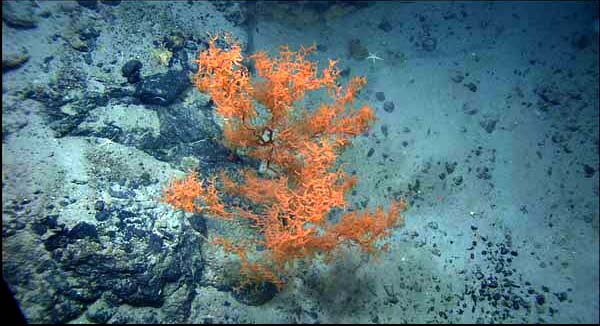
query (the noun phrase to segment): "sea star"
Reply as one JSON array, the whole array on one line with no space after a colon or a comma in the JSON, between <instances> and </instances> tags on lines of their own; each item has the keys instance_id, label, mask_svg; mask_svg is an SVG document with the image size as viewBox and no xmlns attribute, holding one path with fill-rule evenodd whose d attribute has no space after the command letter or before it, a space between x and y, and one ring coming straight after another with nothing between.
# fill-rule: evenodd
<instances>
[{"instance_id":1,"label":"sea star","mask_svg":"<svg viewBox=\"0 0 600 326\"><path fill-rule=\"evenodd\" d=\"M376 54L369 52L369 54L367 58L365 59L370 60L368 59L372 60L372 64L373 62L374 64L375 60L385 60L381 58L376 55Z\"/></svg>"}]
</instances>

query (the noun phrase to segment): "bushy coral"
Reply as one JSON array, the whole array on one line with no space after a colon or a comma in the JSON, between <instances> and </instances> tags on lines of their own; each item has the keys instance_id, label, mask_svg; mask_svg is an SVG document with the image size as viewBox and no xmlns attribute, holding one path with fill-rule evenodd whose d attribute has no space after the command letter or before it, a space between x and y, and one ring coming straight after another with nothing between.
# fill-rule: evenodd
<instances>
[{"instance_id":1,"label":"bushy coral","mask_svg":"<svg viewBox=\"0 0 600 326\"><path fill-rule=\"evenodd\" d=\"M213 243L222 245L225 251L239 255L241 263L241 273L247 282L270 281L281 287L290 263L302 258L309 261L319 253L331 258L342 245L354 244L370 255L378 252L377 242L388 236L393 228L402 224L401 212L405 207L405 201L393 201L387 213L379 206L374 213L349 211L342 215L336 224L327 219L334 208L348 209L345 195L357 182L356 176L349 177L336 162L339 152L356 136L364 132L376 120L373 111L367 104L356 110L354 104L358 91L366 84L366 79L357 77L350 80L345 88L339 85L337 63L331 59L319 75L317 63L306 59L316 47L304 48L293 52L288 46L282 46L278 57L272 58L262 51L250 56L257 74L253 79L244 63L239 44L225 36L225 48L216 47L217 36L210 38L208 49L200 53L196 61L199 67L195 79L196 88L212 97L218 114L224 118L224 143L233 150L263 162L267 172L259 173L250 169L242 169L238 175L243 181L238 182L224 172L208 181L198 181L196 172L191 173L185 179L172 181L164 191L163 200L176 208L191 212L200 212L210 217L233 222L246 220L257 232L257 238L232 241L218 236L213 237ZM300 104L309 91L324 90L332 100L313 110L304 109ZM223 197L238 196L245 205L224 205ZM256 250L258 246L265 249L258 255Z\"/></svg>"}]
</instances>

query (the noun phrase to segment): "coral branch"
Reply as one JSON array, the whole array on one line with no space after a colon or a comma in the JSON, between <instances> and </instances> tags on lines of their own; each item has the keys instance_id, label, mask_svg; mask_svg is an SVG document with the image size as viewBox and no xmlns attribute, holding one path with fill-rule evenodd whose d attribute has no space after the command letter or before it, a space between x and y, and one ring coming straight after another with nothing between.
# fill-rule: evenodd
<instances>
[{"instance_id":1,"label":"coral branch","mask_svg":"<svg viewBox=\"0 0 600 326\"><path fill-rule=\"evenodd\" d=\"M368 254L376 254L377 243L389 236L392 229L403 223L400 213L406 206L404 201L392 202L387 215L380 206L374 211L344 213L336 225L329 220L329 214L334 208L343 209L347 207L345 196L357 182L356 176L348 177L336 163L340 150L371 126L375 118L373 111L367 104L358 109L353 108L358 93L367 82L365 77L352 78L345 88L338 85L337 61L330 60L327 67L319 73L317 63L306 59L315 50L315 46L294 51L282 45L278 57L272 58L262 51L250 56L256 66L256 75L253 79L244 65L240 46L231 40L230 35L225 37L226 49L216 47L217 36L210 39L208 49L200 53L197 61L199 69L194 80L198 89L209 94L215 103L216 112L224 118L223 133L226 145L239 153L261 161L264 168L260 173L247 169L240 170L237 178L232 178L223 172L206 182L198 182L195 171L182 180L173 180L164 191L163 200L176 208L191 212L200 212L214 218L230 221L246 221L257 230L257 240L246 239L235 244L219 236L214 242L240 258L242 274L249 280L272 282L280 287L283 283L282 276L291 262L299 259L312 258L319 253L331 256L342 244L355 244ZM316 90L324 90L331 99L329 103L322 102L315 110L306 110L299 103ZM237 197L242 201L234 205L223 205L225 197ZM249 256L259 246L264 249L261 254Z\"/></svg>"}]
</instances>

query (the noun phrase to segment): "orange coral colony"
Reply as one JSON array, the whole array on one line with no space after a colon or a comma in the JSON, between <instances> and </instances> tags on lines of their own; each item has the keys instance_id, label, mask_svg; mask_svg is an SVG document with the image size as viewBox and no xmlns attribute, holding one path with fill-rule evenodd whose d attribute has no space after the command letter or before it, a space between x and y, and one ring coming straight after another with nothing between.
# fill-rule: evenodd
<instances>
[{"instance_id":1,"label":"orange coral colony","mask_svg":"<svg viewBox=\"0 0 600 326\"><path fill-rule=\"evenodd\" d=\"M237 241L237 246L222 237L213 241L241 258L241 274L251 281L270 281L281 287L287 265L297 259L313 257L319 253L332 257L341 244L355 244L368 253L377 253L376 243L389 235L391 229L403 223L400 213L405 207L404 200L392 202L387 215L380 206L373 214L368 212L349 212L341 216L338 223L328 222L328 214L335 208L347 208L344 196L357 182L357 178L348 176L341 167L335 166L338 153L354 137L366 131L375 119L374 111L366 105L356 110L353 106L357 93L366 83L366 79L357 77L350 80L346 88L338 86L338 71L336 61L330 60L327 67L318 74L317 63L307 60L307 56L315 50L315 46L294 51L285 46L281 47L278 58L271 58L264 52L258 52L251 56L257 75L252 79L244 61L239 44L225 36L226 49L216 47L216 36L210 39L208 49L200 53L196 61L199 67L195 79L196 88L212 96L217 114L224 118L223 130L225 146L240 153L261 161L269 173L258 173L248 168L239 171L243 181L237 183L223 172L206 183L198 181L196 172L192 172L186 179L172 181L164 191L163 200L177 209L204 214L209 217L230 221L249 220L260 236L254 241ZM332 100L313 110L302 109L299 104L309 91L325 90ZM223 196L237 196L253 204L250 206L225 206L222 200ZM259 245L264 248L259 258L251 259L249 255ZM221 185L217 191L217 180Z\"/></svg>"}]
</instances>

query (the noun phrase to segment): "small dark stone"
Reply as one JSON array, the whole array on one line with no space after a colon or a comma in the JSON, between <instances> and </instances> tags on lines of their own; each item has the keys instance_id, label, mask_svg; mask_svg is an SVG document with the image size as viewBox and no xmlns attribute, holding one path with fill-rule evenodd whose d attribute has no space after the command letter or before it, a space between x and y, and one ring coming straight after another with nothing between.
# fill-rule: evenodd
<instances>
[{"instance_id":1,"label":"small dark stone","mask_svg":"<svg viewBox=\"0 0 600 326\"><path fill-rule=\"evenodd\" d=\"M100 210L102 211L97 211L95 215L95 219L98 221L104 221L109 219L111 215L109 211L110 210Z\"/></svg>"},{"instance_id":2,"label":"small dark stone","mask_svg":"<svg viewBox=\"0 0 600 326\"><path fill-rule=\"evenodd\" d=\"M351 69L350 67L346 67L340 71L340 76L346 78L344 77L348 77L350 75Z\"/></svg>"},{"instance_id":3,"label":"small dark stone","mask_svg":"<svg viewBox=\"0 0 600 326\"><path fill-rule=\"evenodd\" d=\"M191 225L193 229L203 235L203 236L207 236L207 226L205 217L200 214L194 214L189 220Z\"/></svg>"},{"instance_id":4,"label":"small dark stone","mask_svg":"<svg viewBox=\"0 0 600 326\"><path fill-rule=\"evenodd\" d=\"M133 84L141 80L140 74L140 70L142 67L142 63L138 60L134 59L126 62L121 68L122 76L128 79L128 82Z\"/></svg>"},{"instance_id":5,"label":"small dark stone","mask_svg":"<svg viewBox=\"0 0 600 326\"><path fill-rule=\"evenodd\" d=\"M81 222L74 226L70 231L69 230L68 236L73 239L84 239L82 238L98 239L98 234L95 226L86 222Z\"/></svg>"},{"instance_id":6,"label":"small dark stone","mask_svg":"<svg viewBox=\"0 0 600 326\"><path fill-rule=\"evenodd\" d=\"M514 310L518 310L519 308L519 301L517 300L513 300L512 303L512 307Z\"/></svg>"},{"instance_id":7,"label":"small dark stone","mask_svg":"<svg viewBox=\"0 0 600 326\"><path fill-rule=\"evenodd\" d=\"M586 179L587 178L592 178L595 173L595 169L591 166L587 164L584 164L583 166Z\"/></svg>"},{"instance_id":8,"label":"small dark stone","mask_svg":"<svg viewBox=\"0 0 600 326\"><path fill-rule=\"evenodd\" d=\"M153 253L159 253L162 251L163 241L161 237L154 233L150 233L148 241L148 245L147 247L148 251L152 252Z\"/></svg>"},{"instance_id":9,"label":"small dark stone","mask_svg":"<svg viewBox=\"0 0 600 326\"><path fill-rule=\"evenodd\" d=\"M47 231L47 227L44 223L38 222L34 222L31 226L32 231L38 235L40 236L44 235Z\"/></svg>"},{"instance_id":10,"label":"small dark stone","mask_svg":"<svg viewBox=\"0 0 600 326\"><path fill-rule=\"evenodd\" d=\"M239 301L245 304L252 306L259 306L269 301L278 293L278 290L274 283L264 281L260 285L252 284L248 284L240 288L232 293L235 298Z\"/></svg>"},{"instance_id":11,"label":"small dark stone","mask_svg":"<svg viewBox=\"0 0 600 326\"><path fill-rule=\"evenodd\" d=\"M430 52L435 50L437 46L437 39L432 37L427 37L421 41L421 45L424 50Z\"/></svg>"},{"instance_id":12,"label":"small dark stone","mask_svg":"<svg viewBox=\"0 0 600 326\"><path fill-rule=\"evenodd\" d=\"M457 186L461 185L463 182L463 178L462 176L458 176L454 178L453 177L454 184Z\"/></svg>"},{"instance_id":13,"label":"small dark stone","mask_svg":"<svg viewBox=\"0 0 600 326\"><path fill-rule=\"evenodd\" d=\"M564 301L567 300L567 293L563 291L564 292L556 293L555 294L555 295L561 303L562 302Z\"/></svg>"},{"instance_id":14,"label":"small dark stone","mask_svg":"<svg viewBox=\"0 0 600 326\"><path fill-rule=\"evenodd\" d=\"M446 171L448 175L453 173L454 172L456 167L458 163L457 162L449 163L451 162L447 162L445 163Z\"/></svg>"},{"instance_id":15,"label":"small dark stone","mask_svg":"<svg viewBox=\"0 0 600 326\"><path fill-rule=\"evenodd\" d=\"M591 39L586 35L582 35L584 34L577 36L572 42L572 44L575 48L579 50L583 50L588 47L591 43Z\"/></svg>"},{"instance_id":16,"label":"small dark stone","mask_svg":"<svg viewBox=\"0 0 600 326\"><path fill-rule=\"evenodd\" d=\"M462 107L463 114L464 113L468 115L473 115L477 113L478 113L478 109L474 107L473 107L468 103L464 103Z\"/></svg>"},{"instance_id":17,"label":"small dark stone","mask_svg":"<svg viewBox=\"0 0 600 326\"><path fill-rule=\"evenodd\" d=\"M458 83L462 82L463 81L465 77L461 72L457 71L456 72L455 71L451 77L450 77L453 82Z\"/></svg>"},{"instance_id":18,"label":"small dark stone","mask_svg":"<svg viewBox=\"0 0 600 326\"><path fill-rule=\"evenodd\" d=\"M495 129L496 125L498 121L497 119L487 119L480 122L480 126L488 133L492 133Z\"/></svg>"},{"instance_id":19,"label":"small dark stone","mask_svg":"<svg viewBox=\"0 0 600 326\"><path fill-rule=\"evenodd\" d=\"M105 5L112 6L118 6L121 2L121 0L100 0L101 3Z\"/></svg>"},{"instance_id":20,"label":"small dark stone","mask_svg":"<svg viewBox=\"0 0 600 326\"><path fill-rule=\"evenodd\" d=\"M543 294L539 294L535 296L536 303L539 305L543 305L545 302L545 296Z\"/></svg>"},{"instance_id":21,"label":"small dark stone","mask_svg":"<svg viewBox=\"0 0 600 326\"><path fill-rule=\"evenodd\" d=\"M503 255L504 255L506 254L510 251L504 247L501 247L500 249L500 253Z\"/></svg>"},{"instance_id":22,"label":"small dark stone","mask_svg":"<svg viewBox=\"0 0 600 326\"><path fill-rule=\"evenodd\" d=\"M379 23L378 28L384 31L384 32L388 32L392 30L393 28L392 24L389 21L385 20Z\"/></svg>"},{"instance_id":23,"label":"small dark stone","mask_svg":"<svg viewBox=\"0 0 600 326\"><path fill-rule=\"evenodd\" d=\"M385 138L386 137L388 136L388 126L384 124L381 126L381 130Z\"/></svg>"},{"instance_id":24,"label":"small dark stone","mask_svg":"<svg viewBox=\"0 0 600 326\"><path fill-rule=\"evenodd\" d=\"M383 108L386 112L390 113L394 111L395 107L394 103L391 101L385 101L384 104Z\"/></svg>"},{"instance_id":25,"label":"small dark stone","mask_svg":"<svg viewBox=\"0 0 600 326\"><path fill-rule=\"evenodd\" d=\"M86 27L80 30L79 33L79 38L82 40L87 40L94 39L100 36L100 32L95 29L94 27L90 26L86 26Z\"/></svg>"},{"instance_id":26,"label":"small dark stone","mask_svg":"<svg viewBox=\"0 0 600 326\"><path fill-rule=\"evenodd\" d=\"M374 153L375 152L374 148L370 148L367 154L367 157L371 157Z\"/></svg>"},{"instance_id":27,"label":"small dark stone","mask_svg":"<svg viewBox=\"0 0 600 326\"><path fill-rule=\"evenodd\" d=\"M95 202L94 206L95 210L100 211L102 211L104 209L105 205L104 201L100 200L99 200Z\"/></svg>"},{"instance_id":28,"label":"small dark stone","mask_svg":"<svg viewBox=\"0 0 600 326\"><path fill-rule=\"evenodd\" d=\"M474 231L478 229L478 227L473 225L470 226L471 230L473 230Z\"/></svg>"},{"instance_id":29,"label":"small dark stone","mask_svg":"<svg viewBox=\"0 0 600 326\"><path fill-rule=\"evenodd\" d=\"M97 9L98 5L98 0L77 0L77 2L80 6L93 10Z\"/></svg>"},{"instance_id":30,"label":"small dark stone","mask_svg":"<svg viewBox=\"0 0 600 326\"><path fill-rule=\"evenodd\" d=\"M474 83L470 82L471 83L465 84L463 85L468 88L470 91L475 92L477 91L477 87Z\"/></svg>"},{"instance_id":31,"label":"small dark stone","mask_svg":"<svg viewBox=\"0 0 600 326\"><path fill-rule=\"evenodd\" d=\"M377 92L376 91L375 96L378 101L385 101L385 96L384 92Z\"/></svg>"},{"instance_id":32,"label":"small dark stone","mask_svg":"<svg viewBox=\"0 0 600 326\"><path fill-rule=\"evenodd\" d=\"M190 83L186 73L182 71L169 70L168 72L160 74L156 74L143 78L141 82L137 83L135 92L135 96L139 98L142 103L166 106L172 104L183 91L190 86Z\"/></svg>"},{"instance_id":33,"label":"small dark stone","mask_svg":"<svg viewBox=\"0 0 600 326\"><path fill-rule=\"evenodd\" d=\"M495 267L495 272L498 273L502 273L504 269L504 265L500 262L498 262Z\"/></svg>"},{"instance_id":34,"label":"small dark stone","mask_svg":"<svg viewBox=\"0 0 600 326\"><path fill-rule=\"evenodd\" d=\"M513 250L514 251L510 251L510 254L513 256L518 256L518 252Z\"/></svg>"},{"instance_id":35,"label":"small dark stone","mask_svg":"<svg viewBox=\"0 0 600 326\"><path fill-rule=\"evenodd\" d=\"M317 47L317 51L322 52L326 52L328 48L326 44L318 44Z\"/></svg>"},{"instance_id":36,"label":"small dark stone","mask_svg":"<svg viewBox=\"0 0 600 326\"><path fill-rule=\"evenodd\" d=\"M164 42L165 47L173 52L176 52L182 49L185 45L185 37L183 33L179 31L177 31L172 33L167 37L165 37Z\"/></svg>"},{"instance_id":37,"label":"small dark stone","mask_svg":"<svg viewBox=\"0 0 600 326\"><path fill-rule=\"evenodd\" d=\"M428 227L432 229L433 230L437 230L439 227L438 223L434 221L432 221L428 223Z\"/></svg>"}]
</instances>

